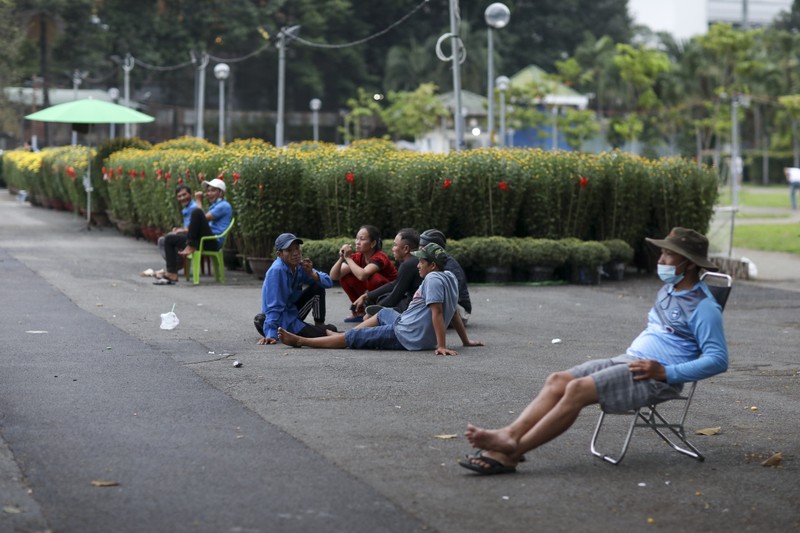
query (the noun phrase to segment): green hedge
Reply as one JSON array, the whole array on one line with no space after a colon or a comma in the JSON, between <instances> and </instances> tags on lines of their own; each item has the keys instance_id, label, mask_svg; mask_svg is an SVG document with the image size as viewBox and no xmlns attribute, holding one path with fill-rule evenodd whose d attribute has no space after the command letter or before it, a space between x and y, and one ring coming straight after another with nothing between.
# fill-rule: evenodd
<instances>
[{"instance_id":1,"label":"green hedge","mask_svg":"<svg viewBox=\"0 0 800 533\"><path fill-rule=\"evenodd\" d=\"M439 228L454 240L477 236L530 237L555 240L571 237L588 241L620 240L639 248L648 236L663 237L673 226L684 225L706 233L717 196L717 178L709 168L698 169L693 161L669 158L651 161L618 151L599 155L522 149L486 149L440 154L419 154L398 150L386 141L360 141L345 149L323 143L301 143L279 150L263 142L236 141L223 148L192 138L182 138L152 146L141 143L134 148L121 145L104 147L103 176L98 195L118 219L167 230L178 221L178 207L174 199L174 186L183 180L195 189L203 179L224 178L237 221L233 237L243 255L269 255L276 235L289 230L304 238L318 240L340 235L352 235L363 223L379 226L388 240L400 227ZM41 197L81 202L82 189L71 179L69 167L79 176L87 161L86 148L66 147L31 155L27 152L6 152L3 157L3 175L15 188L26 188ZM40 166L31 161L40 156Z\"/></svg>"}]
</instances>

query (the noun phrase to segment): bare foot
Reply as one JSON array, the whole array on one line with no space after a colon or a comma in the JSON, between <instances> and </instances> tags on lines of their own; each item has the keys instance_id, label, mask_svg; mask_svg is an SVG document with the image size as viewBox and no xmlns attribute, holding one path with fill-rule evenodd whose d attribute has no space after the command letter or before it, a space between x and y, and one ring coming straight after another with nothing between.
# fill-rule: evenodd
<instances>
[{"instance_id":1,"label":"bare foot","mask_svg":"<svg viewBox=\"0 0 800 533\"><path fill-rule=\"evenodd\" d=\"M464 434L467 439L473 447L496 452L510 456L514 455L516 451L517 445L516 441L512 438L508 430L504 429L494 430L488 430L480 428L468 423L467 429Z\"/></svg>"},{"instance_id":2,"label":"bare foot","mask_svg":"<svg viewBox=\"0 0 800 533\"><path fill-rule=\"evenodd\" d=\"M178 252L179 255L186 256L190 255L196 251L195 247L189 246L187 245L184 249Z\"/></svg>"},{"instance_id":3,"label":"bare foot","mask_svg":"<svg viewBox=\"0 0 800 533\"><path fill-rule=\"evenodd\" d=\"M281 342L286 345L296 347L301 347L300 337L285 330L281 328L278 328L278 337Z\"/></svg>"}]
</instances>

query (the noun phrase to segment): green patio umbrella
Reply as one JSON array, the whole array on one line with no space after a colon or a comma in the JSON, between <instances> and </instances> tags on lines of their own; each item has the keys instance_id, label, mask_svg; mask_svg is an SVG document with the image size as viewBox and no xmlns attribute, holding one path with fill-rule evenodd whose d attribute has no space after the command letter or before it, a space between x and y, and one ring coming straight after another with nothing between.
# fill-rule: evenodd
<instances>
[{"instance_id":1,"label":"green patio umbrella","mask_svg":"<svg viewBox=\"0 0 800 533\"><path fill-rule=\"evenodd\" d=\"M155 121L153 117L127 107L104 101L88 98L55 105L26 116L25 119L45 122L68 123L73 124L73 129L78 130L77 124L83 124L90 128L92 124L116 124L145 123ZM90 229L91 219L91 193L93 189L91 185L91 154L84 179L84 187L87 193L87 229Z\"/></svg>"},{"instance_id":2,"label":"green patio umbrella","mask_svg":"<svg viewBox=\"0 0 800 533\"><path fill-rule=\"evenodd\" d=\"M26 116L25 119L47 122L52 122L82 124L110 124L145 123L155 121L153 117L130 108L109 102L88 98L55 105Z\"/></svg>"}]
</instances>

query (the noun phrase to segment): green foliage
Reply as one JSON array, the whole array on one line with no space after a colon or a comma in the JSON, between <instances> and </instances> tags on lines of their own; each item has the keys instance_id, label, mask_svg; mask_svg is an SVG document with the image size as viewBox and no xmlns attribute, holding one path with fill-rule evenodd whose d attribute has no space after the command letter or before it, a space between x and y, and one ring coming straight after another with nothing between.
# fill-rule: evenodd
<instances>
[{"instance_id":1,"label":"green foliage","mask_svg":"<svg viewBox=\"0 0 800 533\"><path fill-rule=\"evenodd\" d=\"M149 142L136 138L127 139L120 136L120 138L110 139L106 141L96 148L92 162L91 175L92 185L94 190L93 203L96 203L96 211L105 211L111 205L110 196L108 189L108 170L104 165L105 160L113 153L128 148L134 148L146 150L152 146Z\"/></svg>"},{"instance_id":2,"label":"green foliage","mask_svg":"<svg viewBox=\"0 0 800 533\"><path fill-rule=\"evenodd\" d=\"M391 133L398 137L410 137L415 138L431 130L440 124L442 118L449 116L449 113L440 99L436 96L437 86L431 83L423 83L416 90L409 92L400 92L390 91L386 97L390 104L381 114L382 119Z\"/></svg>"},{"instance_id":3,"label":"green foliage","mask_svg":"<svg viewBox=\"0 0 800 533\"><path fill-rule=\"evenodd\" d=\"M619 263L628 263L633 260L634 253L634 249L626 242L620 239L612 239L600 242L608 249L610 256L610 262Z\"/></svg>"},{"instance_id":4,"label":"green foliage","mask_svg":"<svg viewBox=\"0 0 800 533\"><path fill-rule=\"evenodd\" d=\"M475 239L470 246L470 251L471 263L483 268L494 266L512 266L519 257L519 247L517 241L511 238L495 236Z\"/></svg>"},{"instance_id":5,"label":"green foliage","mask_svg":"<svg viewBox=\"0 0 800 533\"><path fill-rule=\"evenodd\" d=\"M303 252L303 257L311 259L316 269L326 272L328 272L336 262L339 256L339 251L343 243L353 239L350 237L337 237L328 239L314 240L305 240L302 246Z\"/></svg>"},{"instance_id":6,"label":"green foliage","mask_svg":"<svg viewBox=\"0 0 800 533\"><path fill-rule=\"evenodd\" d=\"M547 267L558 267L565 263L569 256L569 247L566 242L560 240L546 239L536 239L528 237L518 239L517 244L519 252L519 256L516 262L519 266L526 267L540 266Z\"/></svg>"},{"instance_id":7,"label":"green foliage","mask_svg":"<svg viewBox=\"0 0 800 533\"><path fill-rule=\"evenodd\" d=\"M576 241L572 241L568 243L569 251L568 262L572 265L578 267L587 267L592 268L609 262L610 258L610 253L608 248L599 242L591 241L582 242Z\"/></svg>"}]
</instances>

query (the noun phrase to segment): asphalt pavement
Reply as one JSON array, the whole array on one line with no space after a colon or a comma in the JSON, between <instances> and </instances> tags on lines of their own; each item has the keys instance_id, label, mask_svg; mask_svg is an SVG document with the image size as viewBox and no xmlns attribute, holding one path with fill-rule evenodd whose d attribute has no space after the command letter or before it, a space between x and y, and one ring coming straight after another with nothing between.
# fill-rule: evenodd
<instances>
[{"instance_id":1,"label":"asphalt pavement","mask_svg":"<svg viewBox=\"0 0 800 533\"><path fill-rule=\"evenodd\" d=\"M624 462L616 467L591 457L587 448L598 410L588 408L565 435L533 452L515 475L482 478L459 467L454 460L471 450L461 434L468 421L491 427L510 422L550 373L590 358L620 353L641 329L660 282L652 276L629 272L626 280L593 286L472 286L475 309L467 332L487 346L460 349L457 357L437 357L425 352L290 349L283 346L257 346L252 317L259 311L260 281L243 271L228 271L225 286L203 276L201 285L156 286L139 272L162 266L156 247L106 228L88 231L80 216L23 205L0 189L0 341L0 531L106 532L111 531L353 531L590 531L603 530L724 531L783 531L800 529L800 488L797 413L800 409L800 260L790 256L779 280L737 281L724 315L732 365L727 373L701 383L687 423L690 429L721 427L719 435L692 437L707 459L701 463L673 452L653 434L637 434ZM343 328L348 306L346 296L337 288L328 292L328 320ZM181 324L174 330L160 330L160 317L174 307ZM775 451L784 456L777 468L760 466ZM450 331L448 341L457 348L459 338Z\"/></svg>"}]
</instances>

